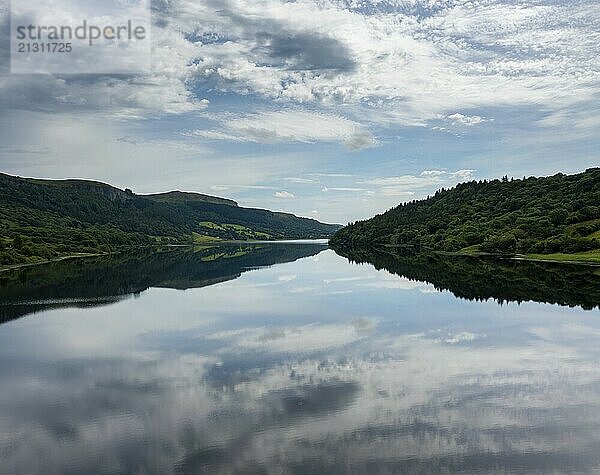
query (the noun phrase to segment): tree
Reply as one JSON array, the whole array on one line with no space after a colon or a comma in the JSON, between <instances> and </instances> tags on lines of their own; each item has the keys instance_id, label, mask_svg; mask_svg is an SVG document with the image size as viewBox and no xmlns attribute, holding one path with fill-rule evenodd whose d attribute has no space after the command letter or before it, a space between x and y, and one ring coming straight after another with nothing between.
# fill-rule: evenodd
<instances>
[{"instance_id":1,"label":"tree","mask_svg":"<svg viewBox=\"0 0 600 475\"><path fill-rule=\"evenodd\" d=\"M487 238L483 243L481 247L484 251L493 253L510 254L515 253L517 248L517 240L513 233L509 233L498 236L492 236Z\"/></svg>"},{"instance_id":2,"label":"tree","mask_svg":"<svg viewBox=\"0 0 600 475\"><path fill-rule=\"evenodd\" d=\"M19 234L18 234L14 237L13 242L13 248L18 250L22 249L24 243L23 241L23 237Z\"/></svg>"},{"instance_id":3,"label":"tree","mask_svg":"<svg viewBox=\"0 0 600 475\"><path fill-rule=\"evenodd\" d=\"M549 215L549 218L553 225L560 225L565 224L566 221L569 214L567 210L563 208L559 208L559 209L552 210Z\"/></svg>"}]
</instances>

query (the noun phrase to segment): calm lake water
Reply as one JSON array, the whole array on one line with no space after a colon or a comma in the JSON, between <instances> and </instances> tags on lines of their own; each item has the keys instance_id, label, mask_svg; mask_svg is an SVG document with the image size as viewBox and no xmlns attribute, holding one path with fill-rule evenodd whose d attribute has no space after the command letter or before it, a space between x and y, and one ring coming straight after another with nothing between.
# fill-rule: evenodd
<instances>
[{"instance_id":1,"label":"calm lake water","mask_svg":"<svg viewBox=\"0 0 600 475\"><path fill-rule=\"evenodd\" d=\"M228 246L199 251L171 250L159 253L76 260L0 275L0 473L133 473L585 473L600 472L600 271L591 268L435 260L395 261L382 256L369 258L377 265L351 263L322 244L295 244Z\"/></svg>"}]
</instances>

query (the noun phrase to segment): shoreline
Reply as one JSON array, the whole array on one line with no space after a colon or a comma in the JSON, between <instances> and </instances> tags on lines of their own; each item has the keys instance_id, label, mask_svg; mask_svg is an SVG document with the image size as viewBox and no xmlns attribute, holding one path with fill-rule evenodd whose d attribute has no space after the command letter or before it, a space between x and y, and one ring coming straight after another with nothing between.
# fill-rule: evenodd
<instances>
[{"instance_id":1,"label":"shoreline","mask_svg":"<svg viewBox=\"0 0 600 475\"><path fill-rule=\"evenodd\" d=\"M270 241L258 240L236 241L232 240L201 243L179 244L170 244L162 246L143 246L131 248L113 252L89 253L72 254L52 259L29 263L16 264L4 266L0 266L0 274L25 268L50 264L68 260L96 257L108 256L131 250L137 250L163 247L172 248L215 247L220 245L251 244L304 244L327 245L330 241L327 239L299 239L297 240L276 240ZM597 260L553 258L554 254L549 254L547 258L542 255L521 255L507 256L485 253L473 253L438 251L430 251L431 253L452 257L465 257L481 259L483 258L504 260L560 264L578 265L592 267L600 267L600 258ZM561 257L568 257L568 254L560 254ZM392 246L384 246L389 249Z\"/></svg>"},{"instance_id":2,"label":"shoreline","mask_svg":"<svg viewBox=\"0 0 600 475\"><path fill-rule=\"evenodd\" d=\"M145 246L141 246L124 249L113 252L85 253L78 253L62 256L57 258L28 263L15 264L0 266L0 274L25 268L50 264L68 260L115 255L130 250L135 250L159 248L174 248L215 247L222 245L247 244L307 244L324 245L328 244L329 239L300 239L292 240L289 239L285 240L274 240L270 241L260 240L237 241L233 240L213 241L202 243L176 244Z\"/></svg>"},{"instance_id":3,"label":"shoreline","mask_svg":"<svg viewBox=\"0 0 600 475\"><path fill-rule=\"evenodd\" d=\"M107 256L111 255L113 253L84 253L82 254L75 254L63 256L57 258L35 262L29 263L15 264L3 266L0 266L0 273L13 271L18 270L24 268L38 266L69 260L84 258Z\"/></svg>"},{"instance_id":4,"label":"shoreline","mask_svg":"<svg viewBox=\"0 0 600 475\"><path fill-rule=\"evenodd\" d=\"M470 253L435 251L435 253L448 256L479 258L488 258L504 260L548 263L563 264L578 265L583 265L593 267L600 267L600 260L591 259L589 260L585 259L553 258L554 254L549 254L547 258L542 255L500 255L484 253ZM570 256L567 254L561 254L561 256Z\"/></svg>"},{"instance_id":5,"label":"shoreline","mask_svg":"<svg viewBox=\"0 0 600 475\"><path fill-rule=\"evenodd\" d=\"M585 254L567 254L557 253L545 255L541 254L526 254L504 255L481 252L456 252L427 250L425 252L452 257L464 257L480 259L492 259L518 261L547 263L576 265L594 267L600 267L600 251L594 251L599 254L589 257ZM399 247L386 244L378 248L382 251L389 252L393 249L397 249ZM377 246L366 248L377 250Z\"/></svg>"}]
</instances>

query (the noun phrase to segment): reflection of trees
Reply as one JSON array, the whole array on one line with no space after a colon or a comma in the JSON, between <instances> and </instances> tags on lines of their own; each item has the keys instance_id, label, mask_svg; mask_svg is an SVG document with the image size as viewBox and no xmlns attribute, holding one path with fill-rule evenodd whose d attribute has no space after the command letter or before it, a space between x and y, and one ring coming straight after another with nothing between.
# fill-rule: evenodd
<instances>
[{"instance_id":1,"label":"reflection of trees","mask_svg":"<svg viewBox=\"0 0 600 475\"><path fill-rule=\"evenodd\" d=\"M486 300L492 298L501 303L513 301L518 302L532 301L588 309L600 308L600 272L597 267L520 261L447 256L436 254L424 254L402 255L385 251L336 249L337 253L355 262L372 264L378 269L385 269L392 273L414 280L429 282L439 290L449 290L457 297L473 300Z\"/></svg>"},{"instance_id":2,"label":"reflection of trees","mask_svg":"<svg viewBox=\"0 0 600 475\"><path fill-rule=\"evenodd\" d=\"M310 244L249 244L245 245L226 245L197 250L172 248L157 252L150 251L102 257L70 260L42 266L26 268L0 275L0 321L7 321L31 313L57 307L82 307L113 303L128 295L141 293L151 287L162 287L180 289L198 288L238 278L243 272L256 268L287 262L314 255L322 251L326 246Z\"/></svg>"}]
</instances>

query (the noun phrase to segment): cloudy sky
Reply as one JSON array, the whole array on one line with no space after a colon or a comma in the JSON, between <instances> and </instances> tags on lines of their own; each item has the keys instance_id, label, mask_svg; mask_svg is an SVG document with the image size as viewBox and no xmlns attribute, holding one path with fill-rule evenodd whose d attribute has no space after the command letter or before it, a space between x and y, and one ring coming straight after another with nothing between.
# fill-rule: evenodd
<instances>
[{"instance_id":1,"label":"cloudy sky","mask_svg":"<svg viewBox=\"0 0 600 475\"><path fill-rule=\"evenodd\" d=\"M595 0L158 0L152 2L152 73L140 75L10 75L8 47L10 15L7 0L0 0L1 39L4 44L0 51L0 170L7 173L50 178L77 177L101 180L142 193L177 189L209 193L235 199L242 205L284 210L326 221L342 223L367 216L468 179L575 172L600 163L600 4Z\"/></svg>"}]
</instances>

